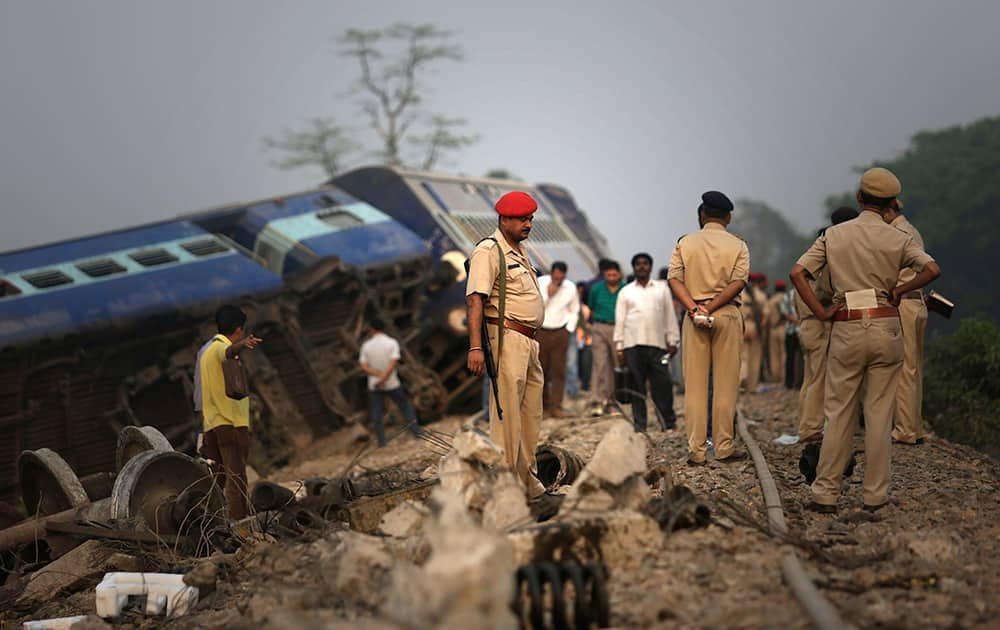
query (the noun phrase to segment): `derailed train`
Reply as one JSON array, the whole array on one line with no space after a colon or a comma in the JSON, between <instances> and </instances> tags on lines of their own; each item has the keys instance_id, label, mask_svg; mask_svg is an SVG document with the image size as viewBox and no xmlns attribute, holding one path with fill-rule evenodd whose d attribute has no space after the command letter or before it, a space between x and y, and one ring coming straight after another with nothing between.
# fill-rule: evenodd
<instances>
[{"instance_id":1,"label":"derailed train","mask_svg":"<svg viewBox=\"0 0 1000 630\"><path fill-rule=\"evenodd\" d=\"M525 189L540 201L528 250L539 269L565 259L577 278L591 277L607 243L559 186L405 171L380 167L352 171L320 188L292 195L212 209L153 224L2 254L0 263L0 499L17 495L17 456L22 451L48 447L58 452L80 476L114 470L116 435L126 425L155 425L181 450L193 447L191 399L193 364L198 346L213 334L212 314L221 303L238 302L250 314L248 328L266 341L245 358L251 381L255 432L254 464L261 469L284 461L317 436L365 417L365 380L356 360L365 320L378 315L404 343L400 372L422 419L475 407L480 383L465 371L464 259L475 243L495 228L492 203L507 190Z\"/></svg>"}]
</instances>

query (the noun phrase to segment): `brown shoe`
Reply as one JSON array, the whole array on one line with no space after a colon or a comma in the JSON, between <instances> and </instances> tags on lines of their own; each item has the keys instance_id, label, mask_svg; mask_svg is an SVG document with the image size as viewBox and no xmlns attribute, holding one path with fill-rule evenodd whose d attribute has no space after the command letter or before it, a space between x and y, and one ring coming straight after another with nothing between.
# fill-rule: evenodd
<instances>
[{"instance_id":1,"label":"brown shoe","mask_svg":"<svg viewBox=\"0 0 1000 630\"><path fill-rule=\"evenodd\" d=\"M706 461L704 460L700 461L696 460L691 456L689 456L686 461L687 466L706 466Z\"/></svg>"},{"instance_id":2,"label":"brown shoe","mask_svg":"<svg viewBox=\"0 0 1000 630\"><path fill-rule=\"evenodd\" d=\"M804 505L804 509L814 512L824 514L835 514L837 511L837 505L832 505L822 504L815 501L811 501Z\"/></svg>"},{"instance_id":3,"label":"brown shoe","mask_svg":"<svg viewBox=\"0 0 1000 630\"><path fill-rule=\"evenodd\" d=\"M742 461L746 460L749 456L745 451L739 450L734 450L730 455L724 458L717 458L717 462L718 461L726 463L730 463Z\"/></svg>"},{"instance_id":4,"label":"brown shoe","mask_svg":"<svg viewBox=\"0 0 1000 630\"><path fill-rule=\"evenodd\" d=\"M549 413L550 417L555 418L564 418L568 416L568 414L558 408L553 408Z\"/></svg>"}]
</instances>

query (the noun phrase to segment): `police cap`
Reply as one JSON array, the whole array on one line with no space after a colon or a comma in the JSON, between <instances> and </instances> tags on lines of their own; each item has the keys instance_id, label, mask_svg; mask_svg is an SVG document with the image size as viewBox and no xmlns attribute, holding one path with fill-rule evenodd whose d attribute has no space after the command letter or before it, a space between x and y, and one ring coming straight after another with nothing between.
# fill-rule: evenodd
<instances>
[{"instance_id":1,"label":"police cap","mask_svg":"<svg viewBox=\"0 0 1000 630\"><path fill-rule=\"evenodd\" d=\"M861 178L860 185L860 189L862 192L878 198L889 199L897 197L901 191L901 184L897 177L889 170L881 167L875 167L865 171Z\"/></svg>"},{"instance_id":2,"label":"police cap","mask_svg":"<svg viewBox=\"0 0 1000 630\"><path fill-rule=\"evenodd\" d=\"M709 191L702 194L702 201L704 206L725 212L732 212L734 207L729 198L721 192L717 191Z\"/></svg>"},{"instance_id":3,"label":"police cap","mask_svg":"<svg viewBox=\"0 0 1000 630\"><path fill-rule=\"evenodd\" d=\"M524 192L520 191L513 191L505 194L495 203L495 210L499 215L507 217L523 217L533 214L537 209L537 203L531 196Z\"/></svg>"}]
</instances>

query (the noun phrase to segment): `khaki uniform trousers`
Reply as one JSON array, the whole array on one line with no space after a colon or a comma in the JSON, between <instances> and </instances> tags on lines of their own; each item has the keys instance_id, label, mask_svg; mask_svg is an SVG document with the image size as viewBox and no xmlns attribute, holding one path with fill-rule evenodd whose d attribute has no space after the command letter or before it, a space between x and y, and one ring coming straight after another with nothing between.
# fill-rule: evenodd
<instances>
[{"instance_id":1,"label":"khaki uniform trousers","mask_svg":"<svg viewBox=\"0 0 1000 630\"><path fill-rule=\"evenodd\" d=\"M543 412L542 408L543 376L539 353L539 345L536 341L510 329L505 329L497 381L499 398L503 413L502 422L498 417L495 397L490 393L490 438L503 449L506 464L525 485L527 496L533 498L544 493L544 488L537 478L536 452ZM497 326L487 325L491 348L497 349Z\"/></svg>"},{"instance_id":2,"label":"khaki uniform trousers","mask_svg":"<svg viewBox=\"0 0 1000 630\"><path fill-rule=\"evenodd\" d=\"M897 317L833 322L827 364L824 406L827 423L812 491L816 503L835 505L839 496L842 477L853 450L853 435L862 395L865 413L865 470L863 484L863 500L866 505L877 506L887 502L890 472L891 426L896 404L896 392L903 360L903 341L900 321Z\"/></svg>"},{"instance_id":3,"label":"khaki uniform trousers","mask_svg":"<svg viewBox=\"0 0 1000 630\"><path fill-rule=\"evenodd\" d=\"M897 393L897 405L892 436L896 441L914 443L924 435L922 419L922 384L924 339L928 316L928 312L922 300L907 298L901 301L899 308L903 334L904 358Z\"/></svg>"},{"instance_id":4,"label":"khaki uniform trousers","mask_svg":"<svg viewBox=\"0 0 1000 630\"><path fill-rule=\"evenodd\" d=\"M798 436L802 440L824 431L824 416L823 407L827 360L831 327L831 323L812 318L801 320L799 335L804 358L804 374L799 396L799 419Z\"/></svg>"},{"instance_id":5,"label":"khaki uniform trousers","mask_svg":"<svg viewBox=\"0 0 1000 630\"><path fill-rule=\"evenodd\" d=\"M741 375L748 393L756 390L760 382L760 375L762 360L762 355L763 347L761 337L758 335L755 339L743 340L743 360L741 364Z\"/></svg>"},{"instance_id":6,"label":"khaki uniform trousers","mask_svg":"<svg viewBox=\"0 0 1000 630\"><path fill-rule=\"evenodd\" d=\"M713 377L713 439L717 458L726 458L733 453L733 424L739 387L740 365L743 331L743 319L738 307L727 305L714 312L714 325L711 329L697 328L689 317L683 317L682 352L685 392L685 421L690 457L696 461L705 461L707 450L708 383L710 369Z\"/></svg>"},{"instance_id":7,"label":"khaki uniform trousers","mask_svg":"<svg viewBox=\"0 0 1000 630\"><path fill-rule=\"evenodd\" d=\"M771 382L783 383L785 379L786 350L785 345L785 326L783 322L772 326L768 334L768 344L769 374Z\"/></svg>"},{"instance_id":8,"label":"khaki uniform trousers","mask_svg":"<svg viewBox=\"0 0 1000 630\"><path fill-rule=\"evenodd\" d=\"M614 369L616 362L616 353L613 340L614 324L595 321L592 325L592 359L591 394L595 401L602 403L610 402L614 395Z\"/></svg>"}]
</instances>

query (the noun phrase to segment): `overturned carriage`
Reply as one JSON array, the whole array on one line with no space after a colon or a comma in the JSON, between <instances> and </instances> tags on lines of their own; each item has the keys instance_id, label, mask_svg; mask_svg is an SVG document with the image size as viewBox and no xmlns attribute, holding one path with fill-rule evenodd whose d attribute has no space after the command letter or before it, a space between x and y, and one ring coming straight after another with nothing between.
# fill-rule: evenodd
<instances>
[{"instance_id":1,"label":"overturned carriage","mask_svg":"<svg viewBox=\"0 0 1000 630\"><path fill-rule=\"evenodd\" d=\"M355 362L365 319L376 315L397 326L411 326L421 306L428 275L428 249L423 240L379 211L335 189L326 188L295 195L212 210L173 220L0 255L0 497L11 499L17 492L17 457L22 451L49 448L58 453L82 476L114 469L116 436L128 425L158 427L178 449L193 449L192 376L197 348L213 334L212 314L222 303L238 303L249 313L248 329L267 340L248 358L257 441L254 463L261 467L286 460L297 447L364 414L364 379ZM442 412L445 402L444 388L429 370L403 357L418 407L425 416Z\"/></svg>"}]
</instances>

